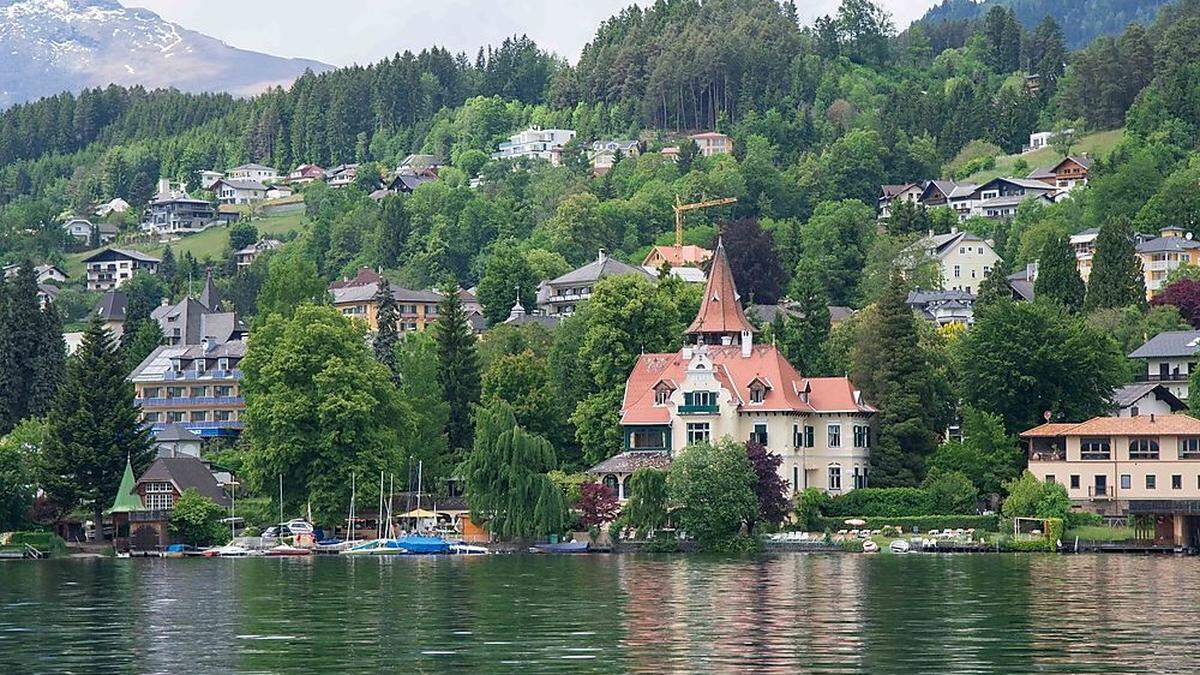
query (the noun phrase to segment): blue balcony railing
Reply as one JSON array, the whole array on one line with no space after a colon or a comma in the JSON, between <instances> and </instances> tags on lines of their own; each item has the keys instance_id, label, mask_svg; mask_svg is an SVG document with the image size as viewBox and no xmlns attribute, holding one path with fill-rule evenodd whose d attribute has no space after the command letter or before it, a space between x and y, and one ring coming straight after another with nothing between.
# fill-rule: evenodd
<instances>
[{"instance_id":1,"label":"blue balcony railing","mask_svg":"<svg viewBox=\"0 0 1200 675\"><path fill-rule=\"evenodd\" d=\"M202 405L225 406L242 406L244 402L243 397L222 397L210 396L208 397L184 397L162 398L146 398L137 400L138 404L144 407L150 408L184 406Z\"/></svg>"},{"instance_id":2,"label":"blue balcony railing","mask_svg":"<svg viewBox=\"0 0 1200 675\"><path fill-rule=\"evenodd\" d=\"M690 414L717 414L720 408L716 405L680 405L678 408L678 413L683 415Z\"/></svg>"}]
</instances>

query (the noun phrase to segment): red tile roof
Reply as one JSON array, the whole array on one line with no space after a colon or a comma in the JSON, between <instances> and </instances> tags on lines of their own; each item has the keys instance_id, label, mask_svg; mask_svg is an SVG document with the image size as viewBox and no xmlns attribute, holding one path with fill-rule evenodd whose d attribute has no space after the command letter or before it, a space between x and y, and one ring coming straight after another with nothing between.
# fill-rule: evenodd
<instances>
[{"instance_id":1,"label":"red tile roof","mask_svg":"<svg viewBox=\"0 0 1200 675\"><path fill-rule=\"evenodd\" d=\"M754 331L753 327L747 319L738 299L736 287L722 242L718 241L705 289L705 293L697 316L684 333L688 334L739 335L743 331Z\"/></svg>"},{"instance_id":2,"label":"red tile roof","mask_svg":"<svg viewBox=\"0 0 1200 675\"><path fill-rule=\"evenodd\" d=\"M721 386L732 392L742 410L812 412L846 412L867 413L874 412L874 408L862 401L849 379L844 377L804 378L774 345L755 345L748 357L743 357L740 345L711 345L705 347ZM688 361L682 352L642 354L627 381L622 404L622 424L667 424L670 420L671 407L656 406L654 389L661 381L680 382L686 378ZM769 385L762 404L750 404L750 384L757 379Z\"/></svg>"},{"instance_id":3,"label":"red tile roof","mask_svg":"<svg viewBox=\"0 0 1200 675\"><path fill-rule=\"evenodd\" d=\"M358 270L354 278L335 281L330 284L329 288L334 289L350 287L363 286L371 284L378 284L381 279L380 275L373 270L367 267L358 268Z\"/></svg>"}]
</instances>

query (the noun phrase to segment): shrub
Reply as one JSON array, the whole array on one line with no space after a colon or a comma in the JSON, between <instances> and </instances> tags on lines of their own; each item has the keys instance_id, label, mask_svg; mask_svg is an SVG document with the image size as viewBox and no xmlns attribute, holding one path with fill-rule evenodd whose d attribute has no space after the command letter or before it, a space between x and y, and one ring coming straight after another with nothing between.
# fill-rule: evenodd
<instances>
[{"instance_id":1,"label":"shrub","mask_svg":"<svg viewBox=\"0 0 1200 675\"><path fill-rule=\"evenodd\" d=\"M172 535L186 543L198 546L208 546L228 541L228 532L220 522L225 513L224 509L214 501L200 494L193 487L185 490L172 510L169 523L169 529Z\"/></svg>"},{"instance_id":2,"label":"shrub","mask_svg":"<svg viewBox=\"0 0 1200 675\"><path fill-rule=\"evenodd\" d=\"M630 477L630 490L632 494L626 510L630 524L637 529L639 537L645 537L665 526L668 521L667 504L667 475L665 471L649 467L644 467L636 470Z\"/></svg>"},{"instance_id":3,"label":"shrub","mask_svg":"<svg viewBox=\"0 0 1200 675\"><path fill-rule=\"evenodd\" d=\"M614 521L619 514L620 509L615 492L608 486L601 483L589 482L581 486L582 495L576 506L582 513L581 522L587 528Z\"/></svg>"},{"instance_id":4,"label":"shrub","mask_svg":"<svg viewBox=\"0 0 1200 675\"><path fill-rule=\"evenodd\" d=\"M795 509L794 513L797 525L801 529L807 531L820 530L819 523L822 513L828 506L831 500L828 494L817 488L808 488L796 494L795 501Z\"/></svg>"},{"instance_id":5,"label":"shrub","mask_svg":"<svg viewBox=\"0 0 1200 675\"><path fill-rule=\"evenodd\" d=\"M1047 483L1037 479L1031 472L1025 471L1021 476L1004 484L1008 496L1003 503L1002 512L1006 518L1023 517L1051 518L1066 519L1070 510L1070 502L1064 487L1057 483Z\"/></svg>"},{"instance_id":6,"label":"shrub","mask_svg":"<svg viewBox=\"0 0 1200 675\"><path fill-rule=\"evenodd\" d=\"M928 492L919 488L861 488L832 498L824 510L825 515L831 516L854 517L889 516L893 517L929 515L933 512Z\"/></svg>"},{"instance_id":7,"label":"shrub","mask_svg":"<svg viewBox=\"0 0 1200 675\"><path fill-rule=\"evenodd\" d=\"M928 496L931 513L968 513L974 511L978 497L977 490L970 480L960 471L945 471L938 468L933 468L928 473L922 485Z\"/></svg>"},{"instance_id":8,"label":"shrub","mask_svg":"<svg viewBox=\"0 0 1200 675\"><path fill-rule=\"evenodd\" d=\"M677 522L703 549L727 551L744 549L745 545L735 541L743 525L755 519L759 508L753 489L756 477L743 445L729 439L725 439L714 445L703 443L687 447L672 464L668 476L668 489L671 500L679 505Z\"/></svg>"},{"instance_id":9,"label":"shrub","mask_svg":"<svg viewBox=\"0 0 1200 675\"><path fill-rule=\"evenodd\" d=\"M1103 525L1104 519L1098 514L1086 511L1072 510L1067 512L1066 521L1066 525L1067 529L1075 529L1080 527L1097 526Z\"/></svg>"}]
</instances>

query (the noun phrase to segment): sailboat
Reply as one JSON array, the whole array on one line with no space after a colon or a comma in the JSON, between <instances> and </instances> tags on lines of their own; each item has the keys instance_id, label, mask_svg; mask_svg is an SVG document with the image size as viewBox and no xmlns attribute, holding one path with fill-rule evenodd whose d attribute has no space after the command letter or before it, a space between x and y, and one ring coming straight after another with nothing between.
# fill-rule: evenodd
<instances>
[{"instance_id":1,"label":"sailboat","mask_svg":"<svg viewBox=\"0 0 1200 675\"><path fill-rule=\"evenodd\" d=\"M399 543L402 547L415 554L441 554L450 552L450 544L443 537L415 534L411 534L400 539ZM423 462L418 462L418 470L416 500L416 508L403 515L407 517L419 518L423 513L420 508L420 503ZM436 518L436 512L432 515Z\"/></svg>"},{"instance_id":2,"label":"sailboat","mask_svg":"<svg viewBox=\"0 0 1200 675\"><path fill-rule=\"evenodd\" d=\"M280 543L276 546L267 550L265 555L274 557L289 556L287 557L300 556L306 556L311 554L310 549L298 547L285 543L280 538ZM279 522L283 524L283 494L282 473L279 477Z\"/></svg>"},{"instance_id":3,"label":"sailboat","mask_svg":"<svg viewBox=\"0 0 1200 675\"><path fill-rule=\"evenodd\" d=\"M392 502L391 491L389 493L386 508L383 501L384 472L380 473L380 508L379 512L381 516L386 512L386 525L381 521L378 527L376 539L352 546L341 551L342 555L358 556L363 555L371 556L376 555L401 555L410 552L393 536L391 506ZM394 475L391 482L394 490Z\"/></svg>"}]
</instances>

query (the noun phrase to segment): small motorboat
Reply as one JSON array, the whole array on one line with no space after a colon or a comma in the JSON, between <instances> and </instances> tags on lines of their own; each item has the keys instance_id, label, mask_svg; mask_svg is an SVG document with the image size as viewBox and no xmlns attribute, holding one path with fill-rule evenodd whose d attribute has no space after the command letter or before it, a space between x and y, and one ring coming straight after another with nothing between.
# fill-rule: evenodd
<instances>
[{"instance_id":1,"label":"small motorboat","mask_svg":"<svg viewBox=\"0 0 1200 675\"><path fill-rule=\"evenodd\" d=\"M402 555L410 553L401 546L398 540L394 539L374 539L341 551L341 555L369 556L374 555Z\"/></svg>"},{"instance_id":2,"label":"small motorboat","mask_svg":"<svg viewBox=\"0 0 1200 675\"><path fill-rule=\"evenodd\" d=\"M491 550L483 546L474 545L462 543L453 543L449 545L449 553L459 555L486 555L491 553Z\"/></svg>"},{"instance_id":3,"label":"small motorboat","mask_svg":"<svg viewBox=\"0 0 1200 675\"><path fill-rule=\"evenodd\" d=\"M261 555L261 552L256 552L248 548L234 544L228 544L221 547L208 549L204 551L204 557L248 557L254 555Z\"/></svg>"},{"instance_id":4,"label":"small motorboat","mask_svg":"<svg viewBox=\"0 0 1200 675\"><path fill-rule=\"evenodd\" d=\"M265 556L276 557L286 556L289 557L306 556L311 555L311 549L293 546L284 543L278 545L267 550Z\"/></svg>"},{"instance_id":5,"label":"small motorboat","mask_svg":"<svg viewBox=\"0 0 1200 675\"><path fill-rule=\"evenodd\" d=\"M869 540L864 541L862 547L862 551L865 553L877 553L880 549L879 545L875 541L867 539Z\"/></svg>"},{"instance_id":6,"label":"small motorboat","mask_svg":"<svg viewBox=\"0 0 1200 675\"><path fill-rule=\"evenodd\" d=\"M531 551L537 553L561 553L565 554L576 553L584 553L588 551L590 547L589 542L583 541L572 541L570 542L538 544L531 547Z\"/></svg>"},{"instance_id":7,"label":"small motorboat","mask_svg":"<svg viewBox=\"0 0 1200 675\"><path fill-rule=\"evenodd\" d=\"M890 551L895 554L904 554L910 552L910 544L906 541L898 539L891 542L889 546Z\"/></svg>"},{"instance_id":8,"label":"small motorboat","mask_svg":"<svg viewBox=\"0 0 1200 675\"><path fill-rule=\"evenodd\" d=\"M450 543L440 537L433 536L409 535L398 540L398 544L410 553L415 554L440 554L450 552Z\"/></svg>"},{"instance_id":9,"label":"small motorboat","mask_svg":"<svg viewBox=\"0 0 1200 675\"><path fill-rule=\"evenodd\" d=\"M188 556L193 556L200 555L202 552L194 546L183 544L173 544L168 546L162 554L163 558L180 558Z\"/></svg>"}]
</instances>

